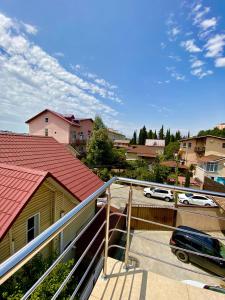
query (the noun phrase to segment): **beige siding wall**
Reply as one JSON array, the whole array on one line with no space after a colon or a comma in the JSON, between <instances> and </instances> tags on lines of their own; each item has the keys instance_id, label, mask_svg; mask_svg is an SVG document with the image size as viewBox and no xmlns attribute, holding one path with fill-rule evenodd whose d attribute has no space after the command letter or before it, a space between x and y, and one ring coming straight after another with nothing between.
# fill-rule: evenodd
<instances>
[{"instance_id":1,"label":"beige siding wall","mask_svg":"<svg viewBox=\"0 0 225 300\"><path fill-rule=\"evenodd\" d=\"M30 201L17 218L11 228L11 231L8 232L0 243L0 262L2 262L12 254L10 250L12 243L9 242L11 238L14 242L14 246L15 252L27 244L27 219L40 212L40 232L43 231L60 218L62 211L65 214L75 207L79 203L76 199L57 184L53 184L53 180L46 180L36 192ZM64 231L63 246L64 247L74 238L81 228L95 213L95 203L92 203L84 210L78 216ZM48 255L53 250L60 251L60 234L42 251L44 255Z\"/></svg>"},{"instance_id":2,"label":"beige siding wall","mask_svg":"<svg viewBox=\"0 0 225 300\"><path fill-rule=\"evenodd\" d=\"M225 148L222 147L225 142L225 140L221 140L213 138L207 138L206 143L206 150L205 155L210 155L212 154L220 156L224 156L225 154Z\"/></svg>"}]
</instances>

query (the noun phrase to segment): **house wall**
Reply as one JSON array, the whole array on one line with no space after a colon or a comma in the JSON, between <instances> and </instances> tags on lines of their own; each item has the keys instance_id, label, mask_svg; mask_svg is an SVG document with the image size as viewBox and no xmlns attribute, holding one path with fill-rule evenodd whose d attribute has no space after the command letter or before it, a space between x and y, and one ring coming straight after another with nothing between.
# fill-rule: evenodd
<instances>
[{"instance_id":1,"label":"house wall","mask_svg":"<svg viewBox=\"0 0 225 300\"><path fill-rule=\"evenodd\" d=\"M126 153L126 160L135 160L139 159L136 153Z\"/></svg>"},{"instance_id":2,"label":"house wall","mask_svg":"<svg viewBox=\"0 0 225 300\"><path fill-rule=\"evenodd\" d=\"M56 116L50 112L45 112L31 121L29 123L29 133L30 135L34 135L45 136L45 129L48 129L48 136L53 137L54 137L58 142L67 144L69 143L70 135L70 126L67 122ZM48 123L44 122L46 117L48 117Z\"/></svg>"},{"instance_id":3,"label":"house wall","mask_svg":"<svg viewBox=\"0 0 225 300\"><path fill-rule=\"evenodd\" d=\"M11 228L0 243L0 263L13 254L11 250L11 245L10 241L14 240L15 252L27 244L26 238L27 234L27 220L32 216L40 212L40 233L46 229L61 217L62 212L65 214L75 207L79 202L71 195L51 179L47 179L39 188L35 193L30 201L17 218ZM80 213L76 218L64 231L62 241L63 249L76 236L80 229L95 213L95 203L92 203L80 212ZM53 251L60 252L60 240L62 237L60 234L42 250L43 255L48 255Z\"/></svg>"},{"instance_id":4,"label":"house wall","mask_svg":"<svg viewBox=\"0 0 225 300\"><path fill-rule=\"evenodd\" d=\"M206 141L206 148L205 155L212 155L225 156L225 148L222 147L225 142L225 140L213 138L208 137Z\"/></svg>"},{"instance_id":5,"label":"house wall","mask_svg":"<svg viewBox=\"0 0 225 300\"><path fill-rule=\"evenodd\" d=\"M177 213L176 227L182 225L189 226L202 231L216 231L225 230L225 221L214 218L203 216L198 215L200 214L193 214L178 210ZM225 214L223 210L219 208L197 207L186 207L182 206L182 210L193 211L193 212L205 214L216 217L225 217Z\"/></svg>"},{"instance_id":6,"label":"house wall","mask_svg":"<svg viewBox=\"0 0 225 300\"><path fill-rule=\"evenodd\" d=\"M82 131L83 132L84 140L88 140L90 137L89 131L91 134L93 130L93 125L94 125L92 121L90 120L81 120L80 123L81 126L80 131Z\"/></svg>"},{"instance_id":7,"label":"house wall","mask_svg":"<svg viewBox=\"0 0 225 300\"><path fill-rule=\"evenodd\" d=\"M187 141L186 142L186 148L183 147L183 143L182 141L180 146L182 150L182 154L181 156L183 160L184 160L186 165L189 166L192 164L197 164L198 157L199 157L195 151L194 150L197 145L197 142L194 138L193 140ZM192 143L190 148L188 148L188 142ZM199 147L199 142L198 145Z\"/></svg>"}]
</instances>

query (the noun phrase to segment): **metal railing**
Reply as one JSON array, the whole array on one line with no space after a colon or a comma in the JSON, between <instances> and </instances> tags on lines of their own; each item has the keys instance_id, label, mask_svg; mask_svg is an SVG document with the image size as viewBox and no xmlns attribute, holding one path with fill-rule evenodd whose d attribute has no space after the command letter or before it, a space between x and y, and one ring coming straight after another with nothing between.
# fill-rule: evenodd
<instances>
[{"instance_id":1,"label":"metal railing","mask_svg":"<svg viewBox=\"0 0 225 300\"><path fill-rule=\"evenodd\" d=\"M0 266L0 284L4 283L10 277L27 262L38 253L51 241L70 224L76 219L77 215L81 213L87 206L98 198L102 194L107 191L107 204L101 208L73 240L70 244L58 257L31 288L26 292L22 299L27 299L46 278L56 266L72 248L88 228L104 209L106 209L106 218L91 240L89 244L81 256L76 262L69 273L51 299L56 299L60 294L69 281L98 236L101 230L105 227L105 235L86 270L82 276L70 298L73 299L86 278L96 258L101 252L102 247L104 244L104 254L103 275L107 280L107 265L109 249L115 247L125 250L124 260L125 268L128 269L129 267L128 261L130 252L134 253L130 248L130 237L134 235L131 231L131 221L134 220L145 222L172 230L177 230L185 232L189 232L188 230L167 225L161 223L132 216L133 186L136 185L147 187L158 187L172 190L175 192L181 191L182 192L199 193L205 195L225 198L225 193L220 193L211 191L199 190L177 186L137 180L119 177L114 177L107 182L88 197L81 203L69 212L28 244L6 260ZM110 189L111 183L120 182L130 186L127 204L127 214L118 212L110 213L111 197L111 193ZM126 234L126 246L114 245L109 245L109 239L110 235L113 231L117 231ZM127 228L125 231L117 228L110 229L110 217L115 214L126 219ZM185 252L225 262L225 259L209 255L188 250L185 249ZM206 214L183 209L184 213L196 214L211 218L217 218L225 221L225 218L213 216ZM182 248L171 245L152 239L145 239L154 243L158 243L162 246L169 247L180 251ZM171 264L161 259L149 256L144 253L135 253L167 264ZM191 235L203 236L207 235L191 231ZM168 207L168 209L179 210L183 208ZM183 268L189 271L205 275L203 273ZM225 240L225 238L211 237L215 239ZM179 265L173 264L174 267L182 268Z\"/></svg>"}]
</instances>

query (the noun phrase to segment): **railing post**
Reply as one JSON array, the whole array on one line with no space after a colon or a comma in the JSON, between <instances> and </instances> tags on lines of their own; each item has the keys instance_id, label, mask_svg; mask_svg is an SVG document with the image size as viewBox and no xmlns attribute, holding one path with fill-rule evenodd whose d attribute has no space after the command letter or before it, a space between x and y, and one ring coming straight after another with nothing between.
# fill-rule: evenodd
<instances>
[{"instance_id":1,"label":"railing post","mask_svg":"<svg viewBox=\"0 0 225 300\"><path fill-rule=\"evenodd\" d=\"M109 232L110 214L111 197L110 186L108 189L107 199L106 212L106 217L105 234L105 242L104 257L103 274L103 278L106 278L107 276L107 265L108 255L109 237Z\"/></svg>"},{"instance_id":2,"label":"railing post","mask_svg":"<svg viewBox=\"0 0 225 300\"><path fill-rule=\"evenodd\" d=\"M131 219L132 203L132 196L133 192L132 187L132 183L130 186L128 201L127 210L127 237L126 241L125 258L124 262L125 266L125 269L128 269L128 259L129 255L130 239L130 231Z\"/></svg>"}]
</instances>

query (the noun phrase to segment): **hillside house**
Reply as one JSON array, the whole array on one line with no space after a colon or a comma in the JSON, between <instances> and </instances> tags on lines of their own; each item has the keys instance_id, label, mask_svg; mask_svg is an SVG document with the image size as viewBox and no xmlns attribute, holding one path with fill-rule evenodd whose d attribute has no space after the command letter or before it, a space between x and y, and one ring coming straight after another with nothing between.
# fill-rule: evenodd
<instances>
[{"instance_id":1,"label":"hillside house","mask_svg":"<svg viewBox=\"0 0 225 300\"><path fill-rule=\"evenodd\" d=\"M196 165L198 164L199 159L205 156L212 155L221 156L225 156L225 138L215 136L207 135L206 136L202 136L194 137L189 138L180 140L181 158L184 161L185 165L190 166L191 164Z\"/></svg>"},{"instance_id":2,"label":"hillside house","mask_svg":"<svg viewBox=\"0 0 225 300\"><path fill-rule=\"evenodd\" d=\"M116 140L126 140L126 139L125 135L114 129L110 128L108 128L108 135L110 139L114 142Z\"/></svg>"},{"instance_id":3,"label":"hillside house","mask_svg":"<svg viewBox=\"0 0 225 300\"><path fill-rule=\"evenodd\" d=\"M91 135L93 128L93 120L90 118L85 119L75 118L74 114L68 115L64 115L53 111L48 109L46 109L26 121L29 126L29 135L48 136L53 137L60 143L68 145L73 145L78 151L82 153L86 151L86 146L89 139Z\"/></svg>"},{"instance_id":4,"label":"hillside house","mask_svg":"<svg viewBox=\"0 0 225 300\"><path fill-rule=\"evenodd\" d=\"M10 134L0 134L0 262L4 260L22 247L73 208L91 194L102 185L102 181L84 165L69 152L66 148L51 137L44 137ZM46 248L42 251L45 255L55 251L62 252L77 234L82 226L84 226L95 213L96 206L94 202L86 209Z\"/></svg>"}]
</instances>

